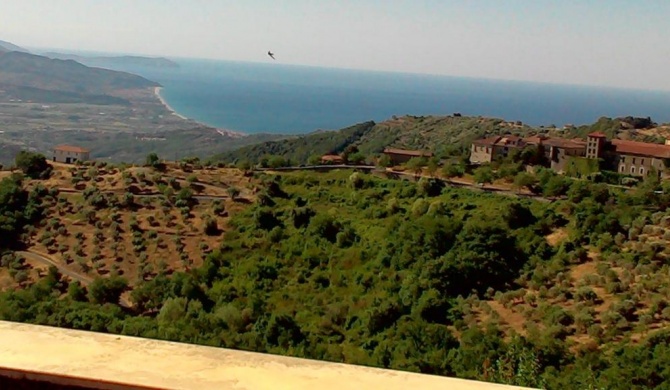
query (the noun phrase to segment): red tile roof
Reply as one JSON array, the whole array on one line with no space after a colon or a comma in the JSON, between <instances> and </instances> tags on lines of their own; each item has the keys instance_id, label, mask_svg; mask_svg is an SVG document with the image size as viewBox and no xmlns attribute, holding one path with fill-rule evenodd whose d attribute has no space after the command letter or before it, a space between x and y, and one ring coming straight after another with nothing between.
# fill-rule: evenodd
<instances>
[{"instance_id":1,"label":"red tile roof","mask_svg":"<svg viewBox=\"0 0 670 390\"><path fill-rule=\"evenodd\" d=\"M492 146L496 144L500 139L502 137L498 136L494 136L492 137L491 137L480 139L473 141L473 144L480 146Z\"/></svg>"},{"instance_id":2,"label":"red tile roof","mask_svg":"<svg viewBox=\"0 0 670 390\"><path fill-rule=\"evenodd\" d=\"M527 138L523 140L528 144L535 145L542 144L548 146L552 146L560 148L569 149L582 149L586 147L586 142L580 139L569 139L554 137L550 137L543 135L535 135Z\"/></svg>"},{"instance_id":3,"label":"red tile roof","mask_svg":"<svg viewBox=\"0 0 670 390\"><path fill-rule=\"evenodd\" d=\"M514 135L507 135L503 136L494 136L473 141L473 144L481 146L492 146L496 145L501 146L522 146L524 141L521 137Z\"/></svg>"},{"instance_id":4,"label":"red tile roof","mask_svg":"<svg viewBox=\"0 0 670 390\"><path fill-rule=\"evenodd\" d=\"M645 156L661 158L670 158L670 145L655 144L617 139L613 139L611 142L615 152L622 154L632 154L641 156Z\"/></svg>"},{"instance_id":5,"label":"red tile roof","mask_svg":"<svg viewBox=\"0 0 670 390\"><path fill-rule=\"evenodd\" d=\"M578 141L570 139L556 138L550 138L542 142L544 145L556 147L566 149L586 149L586 142L581 140Z\"/></svg>"},{"instance_id":6,"label":"red tile roof","mask_svg":"<svg viewBox=\"0 0 670 390\"><path fill-rule=\"evenodd\" d=\"M605 138L608 136L602 132L593 132L589 134L588 133L588 137L599 138Z\"/></svg>"},{"instance_id":7,"label":"red tile roof","mask_svg":"<svg viewBox=\"0 0 670 390\"><path fill-rule=\"evenodd\" d=\"M88 153L91 152L87 149L80 147L73 146L67 145L59 145L54 148L55 151L60 151L78 153Z\"/></svg>"},{"instance_id":8,"label":"red tile roof","mask_svg":"<svg viewBox=\"0 0 670 390\"><path fill-rule=\"evenodd\" d=\"M417 157L432 157L434 153L427 151L407 150L401 149L389 148L385 148L383 152L385 154L394 154L410 156Z\"/></svg>"},{"instance_id":9,"label":"red tile roof","mask_svg":"<svg viewBox=\"0 0 670 390\"><path fill-rule=\"evenodd\" d=\"M545 135L539 134L540 135L535 135L525 138L524 141L525 143L533 145L536 145L545 141L550 138L549 137Z\"/></svg>"}]
</instances>

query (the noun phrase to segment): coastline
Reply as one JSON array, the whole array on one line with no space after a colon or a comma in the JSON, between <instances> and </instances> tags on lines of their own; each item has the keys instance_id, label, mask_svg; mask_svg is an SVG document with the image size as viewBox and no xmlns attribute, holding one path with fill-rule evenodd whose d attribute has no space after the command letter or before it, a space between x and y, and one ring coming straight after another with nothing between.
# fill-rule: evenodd
<instances>
[{"instance_id":1,"label":"coastline","mask_svg":"<svg viewBox=\"0 0 670 390\"><path fill-rule=\"evenodd\" d=\"M171 114L176 116L184 120L188 120L190 119L176 112L167 102L161 95L161 91L164 87L155 87L154 89L154 93L163 106L165 106L167 110L171 112Z\"/></svg>"},{"instance_id":2,"label":"coastline","mask_svg":"<svg viewBox=\"0 0 670 390\"><path fill-rule=\"evenodd\" d=\"M183 120L193 122L206 127L214 128L219 135L224 136L228 136L237 138L247 136L248 134L240 132L217 128L197 121L189 118L175 111L163 97L161 94L163 87L154 87L154 94L163 106L173 115Z\"/></svg>"}]
</instances>

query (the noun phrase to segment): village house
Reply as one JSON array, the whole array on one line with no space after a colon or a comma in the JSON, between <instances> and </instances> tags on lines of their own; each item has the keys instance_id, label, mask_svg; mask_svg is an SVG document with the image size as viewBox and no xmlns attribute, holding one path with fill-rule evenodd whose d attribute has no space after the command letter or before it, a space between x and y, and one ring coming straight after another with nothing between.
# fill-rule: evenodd
<instances>
[{"instance_id":1,"label":"village house","mask_svg":"<svg viewBox=\"0 0 670 390\"><path fill-rule=\"evenodd\" d=\"M472 144L471 149L470 162L473 164L481 164L493 162L496 158L502 158L507 156L512 149L520 149L526 146L524 140L517 136L511 135L505 136L495 136L474 141Z\"/></svg>"},{"instance_id":2,"label":"village house","mask_svg":"<svg viewBox=\"0 0 670 390\"><path fill-rule=\"evenodd\" d=\"M595 132L588 135L586 140L551 137L544 135L536 135L522 139L514 135L502 136L495 136L474 141L471 146L470 163L475 164L490 163L496 159L505 157L513 149L522 149L528 147L536 147L541 150L549 164L550 168L560 173L565 173L572 158L583 158L600 160L605 168L624 174L643 177L655 172L662 178L666 167L670 165L670 145L656 144L616 139L608 140L604 133Z\"/></svg>"},{"instance_id":3,"label":"village house","mask_svg":"<svg viewBox=\"0 0 670 390\"><path fill-rule=\"evenodd\" d=\"M429 158L433 157L433 153L428 151L409 150L390 148L384 148L383 154L387 155L390 159L393 165L399 165L405 163L413 158Z\"/></svg>"},{"instance_id":4,"label":"village house","mask_svg":"<svg viewBox=\"0 0 670 390\"><path fill-rule=\"evenodd\" d=\"M587 142L580 139L568 139L552 137L548 137L543 135L538 135L524 139L525 145L538 147L543 152L546 159L549 163L549 167L557 172L561 173L565 172L571 157L586 157L586 152Z\"/></svg>"},{"instance_id":5,"label":"village house","mask_svg":"<svg viewBox=\"0 0 670 390\"><path fill-rule=\"evenodd\" d=\"M53 153L52 161L57 162L69 164L73 164L77 162L82 162L90 160L90 151L87 149L75 146L65 145L59 145L54 148Z\"/></svg>"},{"instance_id":6,"label":"village house","mask_svg":"<svg viewBox=\"0 0 670 390\"><path fill-rule=\"evenodd\" d=\"M670 145L666 145L616 139L609 141L603 133L593 133L588 135L588 139L587 157L602 159L609 164L609 168L623 174L642 177L650 175L653 172L662 178L667 165L670 161Z\"/></svg>"}]
</instances>

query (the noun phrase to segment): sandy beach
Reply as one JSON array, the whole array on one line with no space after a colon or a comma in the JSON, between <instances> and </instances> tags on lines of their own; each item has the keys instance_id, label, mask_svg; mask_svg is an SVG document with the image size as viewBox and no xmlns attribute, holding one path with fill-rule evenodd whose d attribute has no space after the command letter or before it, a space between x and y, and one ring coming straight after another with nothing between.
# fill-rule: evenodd
<instances>
[{"instance_id":1,"label":"sandy beach","mask_svg":"<svg viewBox=\"0 0 670 390\"><path fill-rule=\"evenodd\" d=\"M161 93L162 87L154 87L154 92L156 96L163 105L174 115L180 118L185 120L189 120L190 119L176 112L166 101L161 95Z\"/></svg>"},{"instance_id":2,"label":"sandy beach","mask_svg":"<svg viewBox=\"0 0 670 390\"><path fill-rule=\"evenodd\" d=\"M184 120L192 121L198 123L200 123L189 118L176 112L167 102L161 95L162 87L154 87L154 93L157 98L166 109L171 112L171 114L176 116ZM223 136L228 136L237 138L246 136L247 134L241 132L233 131L225 129L216 128L217 133ZM204 126L211 127L208 125L203 125Z\"/></svg>"}]
</instances>

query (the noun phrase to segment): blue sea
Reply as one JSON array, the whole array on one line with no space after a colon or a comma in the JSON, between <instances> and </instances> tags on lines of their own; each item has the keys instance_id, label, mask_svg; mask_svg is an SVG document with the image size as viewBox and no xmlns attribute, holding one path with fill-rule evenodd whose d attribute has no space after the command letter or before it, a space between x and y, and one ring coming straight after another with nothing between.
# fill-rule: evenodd
<instances>
[{"instance_id":1,"label":"blue sea","mask_svg":"<svg viewBox=\"0 0 670 390\"><path fill-rule=\"evenodd\" d=\"M670 92L647 91L454 77L322 68L284 65L279 62L260 63L175 59L181 68L169 69L127 67L123 69L161 83L164 87L162 95L177 112L187 117L216 127L248 133L304 133L322 129L337 129L368 120L382 121L396 115L448 115L457 112L467 115L496 117L537 126L593 123L601 116L649 116L658 123L670 121Z\"/></svg>"}]
</instances>

